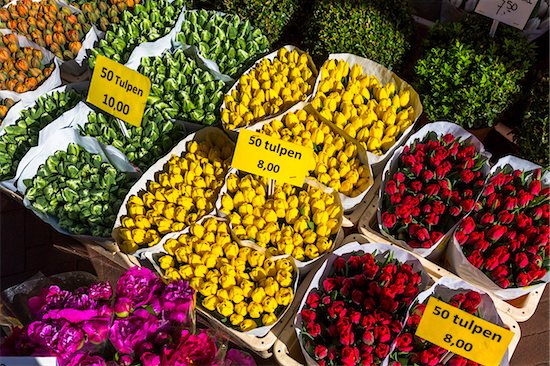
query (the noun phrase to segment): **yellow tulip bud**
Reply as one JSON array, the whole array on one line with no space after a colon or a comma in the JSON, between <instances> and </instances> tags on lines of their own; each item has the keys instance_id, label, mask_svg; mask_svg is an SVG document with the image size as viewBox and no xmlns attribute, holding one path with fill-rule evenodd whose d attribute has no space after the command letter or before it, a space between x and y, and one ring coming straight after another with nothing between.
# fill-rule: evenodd
<instances>
[{"instance_id":1,"label":"yellow tulip bud","mask_svg":"<svg viewBox=\"0 0 550 366\"><path fill-rule=\"evenodd\" d=\"M250 273L249 273L253 281L258 282L266 278L266 273L264 269L260 267L256 267L251 270Z\"/></svg>"},{"instance_id":2,"label":"yellow tulip bud","mask_svg":"<svg viewBox=\"0 0 550 366\"><path fill-rule=\"evenodd\" d=\"M319 251L321 254L326 252L329 251L332 246L333 242L326 237L321 237L317 239L316 245L319 250Z\"/></svg>"},{"instance_id":3,"label":"yellow tulip bud","mask_svg":"<svg viewBox=\"0 0 550 366\"><path fill-rule=\"evenodd\" d=\"M218 313L220 313L222 316L227 317L233 314L234 310L234 306L232 302L228 300L223 300L216 305L216 309Z\"/></svg>"},{"instance_id":4,"label":"yellow tulip bud","mask_svg":"<svg viewBox=\"0 0 550 366\"><path fill-rule=\"evenodd\" d=\"M250 297L253 290L254 290L254 286L255 287L253 282L247 279L243 280L242 280L239 286L243 291L243 295L246 297Z\"/></svg>"},{"instance_id":5,"label":"yellow tulip bud","mask_svg":"<svg viewBox=\"0 0 550 366\"><path fill-rule=\"evenodd\" d=\"M252 251L248 254L247 258L248 262L249 263L251 267L255 267L262 266L264 262L265 258L264 254L258 251Z\"/></svg>"},{"instance_id":6,"label":"yellow tulip bud","mask_svg":"<svg viewBox=\"0 0 550 366\"><path fill-rule=\"evenodd\" d=\"M223 289L227 289L231 287L236 285L236 281L235 277L227 275L220 276L219 283Z\"/></svg>"},{"instance_id":7,"label":"yellow tulip bud","mask_svg":"<svg viewBox=\"0 0 550 366\"><path fill-rule=\"evenodd\" d=\"M305 254L309 259L313 259L316 258L320 255L318 248L314 245L312 244L308 244L305 249Z\"/></svg>"},{"instance_id":8,"label":"yellow tulip bud","mask_svg":"<svg viewBox=\"0 0 550 366\"><path fill-rule=\"evenodd\" d=\"M271 313L275 312L278 306L278 304L275 298L274 297L266 296L261 302L264 312Z\"/></svg>"},{"instance_id":9,"label":"yellow tulip bud","mask_svg":"<svg viewBox=\"0 0 550 366\"><path fill-rule=\"evenodd\" d=\"M290 304L292 302L293 296L293 292L292 288L288 287L286 288L282 288L276 293L275 298L278 304L282 306L286 306Z\"/></svg>"},{"instance_id":10,"label":"yellow tulip bud","mask_svg":"<svg viewBox=\"0 0 550 366\"><path fill-rule=\"evenodd\" d=\"M260 287L258 287L251 292L251 296L252 300L260 304L265 297L266 295L264 288Z\"/></svg>"},{"instance_id":11,"label":"yellow tulip bud","mask_svg":"<svg viewBox=\"0 0 550 366\"><path fill-rule=\"evenodd\" d=\"M194 274L193 272L193 268L192 266L187 264L179 267L179 273L182 278L186 280L188 280L192 278Z\"/></svg>"},{"instance_id":12,"label":"yellow tulip bud","mask_svg":"<svg viewBox=\"0 0 550 366\"><path fill-rule=\"evenodd\" d=\"M208 272L208 268L204 265L200 264L202 265L197 265L194 269L194 276L197 277L201 277L201 278L205 277L206 273Z\"/></svg>"},{"instance_id":13,"label":"yellow tulip bud","mask_svg":"<svg viewBox=\"0 0 550 366\"><path fill-rule=\"evenodd\" d=\"M231 315L229 320L233 326L238 326L243 322L244 318L242 315L236 314L235 313Z\"/></svg>"},{"instance_id":14,"label":"yellow tulip bud","mask_svg":"<svg viewBox=\"0 0 550 366\"><path fill-rule=\"evenodd\" d=\"M238 257L237 256L239 252L239 248L237 244L235 243L229 243L224 246L224 251L225 255L228 259L232 259L236 257Z\"/></svg>"},{"instance_id":15,"label":"yellow tulip bud","mask_svg":"<svg viewBox=\"0 0 550 366\"><path fill-rule=\"evenodd\" d=\"M257 327L257 325L255 321L251 319L244 319L240 324L240 330L244 332L247 331L251 330ZM258 316L259 318L259 315Z\"/></svg>"},{"instance_id":16,"label":"yellow tulip bud","mask_svg":"<svg viewBox=\"0 0 550 366\"><path fill-rule=\"evenodd\" d=\"M259 318L263 311L263 308L261 304L256 302L251 302L248 306L247 308L248 314L251 318L255 319Z\"/></svg>"},{"instance_id":17,"label":"yellow tulip bud","mask_svg":"<svg viewBox=\"0 0 550 366\"><path fill-rule=\"evenodd\" d=\"M217 290L216 295L220 301L226 300L230 300L228 291L225 289L218 289L218 292Z\"/></svg>"},{"instance_id":18,"label":"yellow tulip bud","mask_svg":"<svg viewBox=\"0 0 550 366\"><path fill-rule=\"evenodd\" d=\"M293 281L293 278L291 273L287 271L283 270L278 270L275 278L281 287L286 287L291 285Z\"/></svg>"},{"instance_id":19,"label":"yellow tulip bud","mask_svg":"<svg viewBox=\"0 0 550 366\"><path fill-rule=\"evenodd\" d=\"M168 280L173 281L181 279L181 276L180 276L178 271L174 268L167 268L164 274L164 275Z\"/></svg>"},{"instance_id":20,"label":"yellow tulip bud","mask_svg":"<svg viewBox=\"0 0 550 366\"><path fill-rule=\"evenodd\" d=\"M202 304L207 310L213 311L217 308L218 300L216 295L210 295L203 299Z\"/></svg>"},{"instance_id":21,"label":"yellow tulip bud","mask_svg":"<svg viewBox=\"0 0 550 366\"><path fill-rule=\"evenodd\" d=\"M264 314L262 317L262 323L264 326L268 326L274 324L277 320L277 318L275 314L274 313L270 313L268 314Z\"/></svg>"},{"instance_id":22,"label":"yellow tulip bud","mask_svg":"<svg viewBox=\"0 0 550 366\"><path fill-rule=\"evenodd\" d=\"M215 295L216 294L218 289L218 285L217 284L210 281L206 282L203 282L201 286L200 286L198 290L203 296L207 297L211 295Z\"/></svg>"}]
</instances>

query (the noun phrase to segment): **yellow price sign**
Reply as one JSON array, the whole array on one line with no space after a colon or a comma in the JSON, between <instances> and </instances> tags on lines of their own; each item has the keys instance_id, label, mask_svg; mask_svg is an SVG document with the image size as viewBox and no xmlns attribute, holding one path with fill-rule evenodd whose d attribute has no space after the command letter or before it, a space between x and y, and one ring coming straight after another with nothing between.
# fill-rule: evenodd
<instances>
[{"instance_id":1,"label":"yellow price sign","mask_svg":"<svg viewBox=\"0 0 550 366\"><path fill-rule=\"evenodd\" d=\"M135 126L140 127L145 107L150 90L151 82L149 78L131 69L104 56L98 55L90 84L90 88L87 98L88 102L122 120Z\"/></svg>"},{"instance_id":2,"label":"yellow price sign","mask_svg":"<svg viewBox=\"0 0 550 366\"><path fill-rule=\"evenodd\" d=\"M235 151L231 166L237 169L291 184L297 186L302 186L309 170L315 168L315 161L312 149L299 145L281 140L261 133L251 131L244 129L240 129Z\"/></svg>"},{"instance_id":3,"label":"yellow price sign","mask_svg":"<svg viewBox=\"0 0 550 366\"><path fill-rule=\"evenodd\" d=\"M502 359L514 335L512 331L499 326L468 313L433 297L430 297L416 333L417 336L477 363L487 366L498 366Z\"/></svg>"}]
</instances>

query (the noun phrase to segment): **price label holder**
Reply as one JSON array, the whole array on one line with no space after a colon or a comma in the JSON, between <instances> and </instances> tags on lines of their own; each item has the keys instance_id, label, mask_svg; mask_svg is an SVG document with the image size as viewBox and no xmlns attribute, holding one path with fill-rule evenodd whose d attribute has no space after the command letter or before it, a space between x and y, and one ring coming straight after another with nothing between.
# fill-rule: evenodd
<instances>
[{"instance_id":1,"label":"price label holder","mask_svg":"<svg viewBox=\"0 0 550 366\"><path fill-rule=\"evenodd\" d=\"M491 18L495 20L520 29L524 28L538 0L480 0L475 8L475 12Z\"/></svg>"},{"instance_id":2,"label":"price label holder","mask_svg":"<svg viewBox=\"0 0 550 366\"><path fill-rule=\"evenodd\" d=\"M487 366L499 366L514 335L511 331L470 314L433 297L430 297L422 318L416 332L417 336L477 363Z\"/></svg>"},{"instance_id":3,"label":"price label holder","mask_svg":"<svg viewBox=\"0 0 550 366\"><path fill-rule=\"evenodd\" d=\"M312 149L299 145L281 140L261 133L250 131L242 128L239 133L233 159L231 164L234 168L297 186L302 186L308 171L315 167L315 161Z\"/></svg>"},{"instance_id":4,"label":"price label holder","mask_svg":"<svg viewBox=\"0 0 550 366\"><path fill-rule=\"evenodd\" d=\"M98 55L96 61L96 65L91 79L89 92L87 97L87 101L95 106L132 125L140 127L145 107L150 90L151 82L149 78L131 69L104 56Z\"/></svg>"},{"instance_id":5,"label":"price label holder","mask_svg":"<svg viewBox=\"0 0 550 366\"><path fill-rule=\"evenodd\" d=\"M56 357L12 357L0 356L0 366L58 366Z\"/></svg>"}]
</instances>

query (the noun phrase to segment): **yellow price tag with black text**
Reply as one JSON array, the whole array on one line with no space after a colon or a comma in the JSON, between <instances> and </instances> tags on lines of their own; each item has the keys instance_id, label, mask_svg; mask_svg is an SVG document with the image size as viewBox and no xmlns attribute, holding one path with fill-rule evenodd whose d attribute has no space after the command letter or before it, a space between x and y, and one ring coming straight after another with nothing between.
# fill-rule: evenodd
<instances>
[{"instance_id":1,"label":"yellow price tag with black text","mask_svg":"<svg viewBox=\"0 0 550 366\"><path fill-rule=\"evenodd\" d=\"M261 133L251 131L241 128L238 138L234 155L231 166L240 170L266 177L297 186L302 186L309 170L314 169L315 165L315 161L312 149L299 145L281 140Z\"/></svg>"},{"instance_id":2,"label":"yellow price tag with black text","mask_svg":"<svg viewBox=\"0 0 550 366\"><path fill-rule=\"evenodd\" d=\"M90 88L87 98L88 102L122 120L135 126L140 127L145 107L150 90L151 82L149 78L131 69L104 56L98 55L90 84Z\"/></svg>"},{"instance_id":3,"label":"yellow price tag with black text","mask_svg":"<svg viewBox=\"0 0 550 366\"><path fill-rule=\"evenodd\" d=\"M477 363L487 366L499 366L514 335L512 331L477 317L435 298L430 297L415 335Z\"/></svg>"}]
</instances>

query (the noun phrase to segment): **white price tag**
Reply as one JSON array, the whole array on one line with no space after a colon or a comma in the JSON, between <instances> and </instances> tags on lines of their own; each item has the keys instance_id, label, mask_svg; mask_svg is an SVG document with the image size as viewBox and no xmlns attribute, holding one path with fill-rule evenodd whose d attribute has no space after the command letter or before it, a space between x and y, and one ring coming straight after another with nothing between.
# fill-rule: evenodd
<instances>
[{"instance_id":1,"label":"white price tag","mask_svg":"<svg viewBox=\"0 0 550 366\"><path fill-rule=\"evenodd\" d=\"M58 366L56 357L12 357L0 356L0 366Z\"/></svg>"},{"instance_id":2,"label":"white price tag","mask_svg":"<svg viewBox=\"0 0 550 366\"><path fill-rule=\"evenodd\" d=\"M522 29L524 28L538 0L479 0L477 7L475 8L475 12L511 26Z\"/></svg>"}]
</instances>

